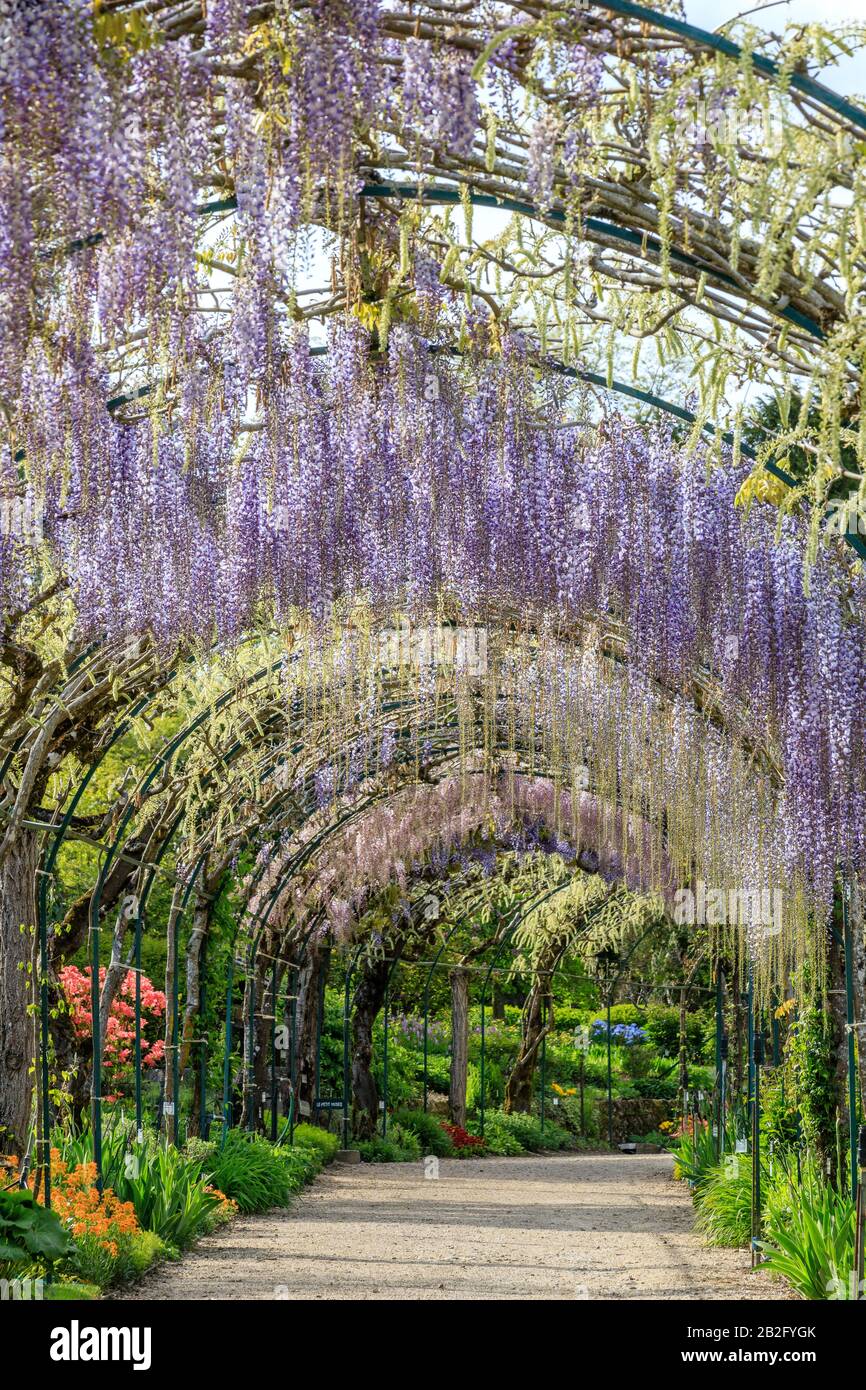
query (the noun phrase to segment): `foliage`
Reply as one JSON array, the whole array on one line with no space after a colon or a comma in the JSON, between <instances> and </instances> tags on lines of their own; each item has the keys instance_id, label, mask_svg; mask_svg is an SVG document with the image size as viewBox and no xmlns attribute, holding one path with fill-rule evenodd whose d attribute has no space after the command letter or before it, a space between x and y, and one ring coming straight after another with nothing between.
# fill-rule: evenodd
<instances>
[{"instance_id":1,"label":"foliage","mask_svg":"<svg viewBox=\"0 0 866 1390\"><path fill-rule=\"evenodd\" d=\"M69 1268L78 1277L87 1283L104 1289L133 1280L141 1275L154 1263L168 1254L168 1247L155 1232L139 1229L119 1236L111 1245L89 1233L77 1239L75 1256L69 1263Z\"/></svg>"},{"instance_id":2,"label":"foliage","mask_svg":"<svg viewBox=\"0 0 866 1390\"><path fill-rule=\"evenodd\" d=\"M211 1180L225 1196L234 1201L242 1213L262 1211L271 1207L288 1205L292 1194L299 1187L292 1169L298 1158L290 1159L291 1149L282 1151L273 1147L267 1140L258 1135L235 1129L228 1132L224 1146L215 1155L212 1163ZM309 1149L302 1151L311 1171L316 1162Z\"/></svg>"},{"instance_id":3,"label":"foliage","mask_svg":"<svg viewBox=\"0 0 866 1390\"><path fill-rule=\"evenodd\" d=\"M790 1084L786 1084L785 1067L776 1074L764 1072L761 1090L761 1125L763 1138L776 1149L791 1149L802 1142L800 1112Z\"/></svg>"},{"instance_id":4,"label":"foliage","mask_svg":"<svg viewBox=\"0 0 866 1390\"><path fill-rule=\"evenodd\" d=\"M751 1204L752 1190L751 1157L732 1154L722 1163L701 1173L701 1184L695 1195L698 1226L710 1245L741 1247L749 1244L751 1237Z\"/></svg>"},{"instance_id":5,"label":"foliage","mask_svg":"<svg viewBox=\"0 0 866 1390\"><path fill-rule=\"evenodd\" d=\"M275 1150L283 1165L288 1179L290 1193L295 1194L312 1181L327 1161L324 1148L319 1145L311 1147L305 1144L283 1144Z\"/></svg>"},{"instance_id":6,"label":"foliage","mask_svg":"<svg viewBox=\"0 0 866 1390\"><path fill-rule=\"evenodd\" d=\"M416 1137L412 1135L413 1143L411 1149L407 1149L402 1146L391 1133L385 1139L380 1135L375 1135L371 1139L359 1142L358 1147L363 1161L374 1163L399 1163L417 1160L420 1156L420 1146Z\"/></svg>"},{"instance_id":7,"label":"foliage","mask_svg":"<svg viewBox=\"0 0 866 1390\"><path fill-rule=\"evenodd\" d=\"M312 1148L320 1154L323 1163L331 1162L339 1148L339 1139L328 1131L316 1125L302 1123L294 1126L293 1143L300 1148Z\"/></svg>"},{"instance_id":8,"label":"foliage","mask_svg":"<svg viewBox=\"0 0 866 1390\"><path fill-rule=\"evenodd\" d=\"M507 1116L502 1111L496 1110L485 1114L484 1132L483 1136L485 1147L489 1154L501 1156L516 1156L524 1152L524 1147L517 1138Z\"/></svg>"},{"instance_id":9,"label":"foliage","mask_svg":"<svg viewBox=\"0 0 866 1390\"><path fill-rule=\"evenodd\" d=\"M677 1058L679 1052L679 1039L680 1017L678 1008L650 1004L645 1016L644 1026L648 1039L663 1057ZM686 1021L687 1061L697 1063L704 1061L707 1042L705 1018L701 1014L687 1013Z\"/></svg>"},{"instance_id":10,"label":"foliage","mask_svg":"<svg viewBox=\"0 0 866 1390\"><path fill-rule=\"evenodd\" d=\"M485 1112L484 1143L491 1154L514 1155L524 1152L538 1153L547 1150L555 1150L572 1146L572 1138L567 1130L549 1118L545 1119L544 1128L535 1116L519 1112L506 1113L500 1110Z\"/></svg>"},{"instance_id":11,"label":"foliage","mask_svg":"<svg viewBox=\"0 0 866 1390\"><path fill-rule=\"evenodd\" d=\"M855 1209L850 1197L823 1180L812 1165L807 1165L800 1186L790 1180L769 1193L765 1211L765 1239L762 1246L768 1268L784 1277L802 1297L811 1300L862 1298L862 1292L851 1289L854 1264Z\"/></svg>"},{"instance_id":12,"label":"foliage","mask_svg":"<svg viewBox=\"0 0 866 1390\"><path fill-rule=\"evenodd\" d=\"M614 1026L623 1025L643 1028L646 1018L646 1010L632 1003L624 1002L625 1003L612 1004L610 1012L611 1024ZM595 1022L602 1024L602 1032L606 1031L606 1012L605 1016L596 1018Z\"/></svg>"},{"instance_id":13,"label":"foliage","mask_svg":"<svg viewBox=\"0 0 866 1390\"><path fill-rule=\"evenodd\" d=\"M802 1003L797 1020L792 1027L786 1047L786 1057L790 1064L792 1079L802 1123L803 1135L811 1148L824 1152L835 1127L837 1097L834 1076L831 1023L829 1015L818 998Z\"/></svg>"},{"instance_id":14,"label":"foliage","mask_svg":"<svg viewBox=\"0 0 866 1390\"><path fill-rule=\"evenodd\" d=\"M586 1085L584 1092L583 1118L581 1118L580 1099L578 1095L562 1097L556 1109L557 1117L562 1120L570 1133L574 1136L580 1136L589 1140L597 1140L601 1138L601 1132L598 1103L605 1095L601 1089Z\"/></svg>"},{"instance_id":15,"label":"foliage","mask_svg":"<svg viewBox=\"0 0 866 1390\"><path fill-rule=\"evenodd\" d=\"M139 1144L126 1124L116 1122L106 1127L103 1137L103 1178L121 1200L130 1205L141 1227L158 1235L170 1247L183 1249L207 1229L213 1217L226 1202L222 1191L212 1188L202 1166L214 1151L210 1144L197 1149L200 1141L189 1141L186 1152L175 1148L148 1132ZM92 1133L88 1129L78 1136L62 1136L60 1142L65 1160L92 1165Z\"/></svg>"},{"instance_id":16,"label":"foliage","mask_svg":"<svg viewBox=\"0 0 866 1390\"><path fill-rule=\"evenodd\" d=\"M52 1150L52 1207L50 1212L39 1209L45 1226L50 1230L60 1225L66 1244L61 1253L60 1275L77 1277L86 1284L104 1288L135 1278L166 1252L165 1244L156 1233L141 1229L132 1202L123 1200L108 1187L101 1194L96 1185L96 1168L93 1162L82 1162L69 1167L62 1159L58 1149ZM58 1255L49 1258L44 1250L39 1259L50 1264Z\"/></svg>"},{"instance_id":17,"label":"foliage","mask_svg":"<svg viewBox=\"0 0 866 1390\"><path fill-rule=\"evenodd\" d=\"M484 1080L485 1106L494 1109L501 1105L504 1098L505 1080L501 1067L493 1060L485 1057ZM481 1101L481 1069L479 1063L469 1062L467 1069L466 1106L468 1113L475 1113L479 1109Z\"/></svg>"},{"instance_id":18,"label":"foliage","mask_svg":"<svg viewBox=\"0 0 866 1390\"><path fill-rule=\"evenodd\" d=\"M675 1160L674 1172L677 1178L685 1180L698 1187L708 1181L717 1163L717 1155L716 1151L717 1139L712 1132L712 1127L706 1122L699 1120L694 1124L690 1118L687 1125L686 1132L681 1135L673 1149Z\"/></svg>"},{"instance_id":19,"label":"foliage","mask_svg":"<svg viewBox=\"0 0 866 1390\"><path fill-rule=\"evenodd\" d=\"M486 1146L483 1137L468 1132L463 1126L443 1122L442 1129L449 1143L449 1152L456 1152L458 1156L464 1157L470 1154L483 1152Z\"/></svg>"},{"instance_id":20,"label":"foliage","mask_svg":"<svg viewBox=\"0 0 866 1390\"><path fill-rule=\"evenodd\" d=\"M49 1268L57 1261L72 1254L74 1250L74 1243L60 1212L46 1210L27 1189L0 1189L0 1272L5 1266L38 1264Z\"/></svg>"},{"instance_id":21,"label":"foliage","mask_svg":"<svg viewBox=\"0 0 866 1390\"><path fill-rule=\"evenodd\" d=\"M630 1088L635 1096L653 1099L675 1100L679 1092L678 1082L671 1078L662 1078L651 1076L632 1078Z\"/></svg>"},{"instance_id":22,"label":"foliage","mask_svg":"<svg viewBox=\"0 0 866 1390\"><path fill-rule=\"evenodd\" d=\"M418 1109L401 1109L393 1112L392 1122L399 1124L402 1130L415 1133L419 1140L424 1154L432 1154L442 1158L452 1154L455 1146L453 1136L449 1137L450 1127L430 1114Z\"/></svg>"}]
</instances>

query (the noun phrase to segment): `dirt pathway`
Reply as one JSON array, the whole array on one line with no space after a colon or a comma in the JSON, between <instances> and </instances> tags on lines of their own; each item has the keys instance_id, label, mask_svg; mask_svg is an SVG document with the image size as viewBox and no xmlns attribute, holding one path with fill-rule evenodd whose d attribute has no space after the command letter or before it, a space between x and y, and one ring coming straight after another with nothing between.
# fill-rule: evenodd
<instances>
[{"instance_id":1,"label":"dirt pathway","mask_svg":"<svg viewBox=\"0 0 866 1390\"><path fill-rule=\"evenodd\" d=\"M163 1265L126 1297L169 1300L304 1299L656 1299L691 1300L785 1298L785 1290L766 1276L750 1272L747 1252L705 1249L692 1230L692 1206L685 1185L673 1181L668 1156L565 1155L440 1162L438 1178L426 1178L423 1164L331 1166L290 1211L240 1219L204 1240L177 1265Z\"/></svg>"}]
</instances>

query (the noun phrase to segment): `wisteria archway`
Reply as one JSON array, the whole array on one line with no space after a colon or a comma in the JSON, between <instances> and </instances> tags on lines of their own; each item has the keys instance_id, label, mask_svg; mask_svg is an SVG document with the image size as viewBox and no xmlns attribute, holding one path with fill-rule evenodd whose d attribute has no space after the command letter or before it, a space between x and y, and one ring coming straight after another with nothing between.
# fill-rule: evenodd
<instances>
[{"instance_id":1,"label":"wisteria archway","mask_svg":"<svg viewBox=\"0 0 866 1390\"><path fill-rule=\"evenodd\" d=\"M673 921L679 896L698 887L747 906L708 925L717 976L724 957L767 1007L795 973L831 1002L852 1146L866 1058L853 1039L866 1017L866 956L858 885L866 857L866 616L863 539L863 109L816 81L810 68L843 54L847 41L813 24L774 38L743 22L713 35L685 24L678 5L477 3L397 7L374 0L198 4L12 0L0 18L0 396L5 428L0 454L0 1142L50 1191L49 1135L65 1105L80 1119L89 1100L101 1184L102 1058L116 1008L132 990L140 1055L142 950L164 935L166 999L159 1123L176 1140L182 1082L199 1045L198 1106L207 1096L202 963L224 912L222 964L243 979L244 1124L261 1124L257 1067L287 979L316 992L323 948L382 967L370 903L412 897L406 885L477 869L493 843L496 892L524 857L531 881L545 849L569 880ZM64 1002L62 974L88 957L85 1023ZM526 959L544 914L527 911ZM134 1102L137 1129L145 1116L139 1064Z\"/></svg>"}]
</instances>

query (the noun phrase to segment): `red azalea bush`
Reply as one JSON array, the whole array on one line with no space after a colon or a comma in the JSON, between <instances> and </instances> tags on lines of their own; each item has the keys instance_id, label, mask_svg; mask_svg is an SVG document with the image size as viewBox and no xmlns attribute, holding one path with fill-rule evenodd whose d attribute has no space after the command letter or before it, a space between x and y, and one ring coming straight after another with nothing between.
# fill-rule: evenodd
<instances>
[{"instance_id":1,"label":"red azalea bush","mask_svg":"<svg viewBox=\"0 0 866 1390\"><path fill-rule=\"evenodd\" d=\"M472 1135L461 1126L442 1121L442 1127L451 1140L456 1151L478 1151L485 1147L484 1140L480 1136Z\"/></svg>"},{"instance_id":2,"label":"red azalea bush","mask_svg":"<svg viewBox=\"0 0 866 1390\"><path fill-rule=\"evenodd\" d=\"M135 973L130 970L121 984L111 1008L106 1029L104 1062L106 1077L113 1091L123 1092L128 1088L135 1036L134 1023ZM142 1066L149 1069L160 1064L164 1057L164 1041L161 1035L166 1008L166 994L156 989L149 978L141 975ZM91 987L92 973L90 966L83 970L69 964L60 971L60 983L71 1010L73 1027L77 1038L90 1038L92 1029ZM106 971L100 967L100 989L104 983Z\"/></svg>"}]
</instances>

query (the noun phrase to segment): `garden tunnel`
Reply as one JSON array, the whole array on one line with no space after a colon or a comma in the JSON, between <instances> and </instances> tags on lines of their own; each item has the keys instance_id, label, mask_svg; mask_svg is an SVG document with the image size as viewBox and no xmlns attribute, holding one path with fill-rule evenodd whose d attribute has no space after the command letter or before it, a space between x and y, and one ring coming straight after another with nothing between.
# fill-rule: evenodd
<instances>
[{"instance_id":1,"label":"garden tunnel","mask_svg":"<svg viewBox=\"0 0 866 1390\"><path fill-rule=\"evenodd\" d=\"M189 1057L188 1031L196 1003L201 1004L200 967L207 938L207 915L219 893L228 855L214 855L219 866L203 892L197 882L210 853L214 853L212 811L204 810L210 788L218 788L220 806L240 802L232 854L245 843L279 846L280 857L272 862L270 853L260 855L243 888L247 906L240 914L241 937L248 940L244 951L237 940L232 946L233 972L240 968L245 982L243 1065L244 1123L251 1127L260 1120L262 1106L252 1099L262 1090L262 1076L257 1073L256 1056L265 1057L264 1037L257 1038L268 1021L275 1024L280 972L300 972L311 933L322 929L322 911L313 914L310 926L303 930L289 896L293 883L315 855L324 862L326 872L332 842L394 797L405 796L421 772L423 788L448 774L485 780L484 769L465 762L468 753L487 747L497 761L507 756L499 776L505 776L509 757L539 773L539 750L512 739L502 747L484 736L482 712L473 706L454 723L459 691L446 703L442 695L435 716L421 714L425 703L409 696L397 673L375 672L382 689L373 720L362 729L369 743L378 741L378 755L352 795L344 795L324 817L314 794L317 774L333 771L334 746L324 752L296 734L294 743L286 740L286 725L301 706L297 696L281 709L274 701L273 675L284 676L286 662L283 658L269 668L260 668L242 682L246 701L255 690L261 703L251 715L244 711L241 726L225 729L223 746L215 746L211 735L204 738L206 765L194 762L186 777L195 783L195 818L203 823L184 856L190 870L172 875L176 882L168 929L172 939L167 986L172 1002L160 1112L167 1131L177 1142L181 1050ZM104 848L95 887L88 900L92 958L93 1018L105 1018L111 1001L110 987L99 997L100 899L113 872L112 899L123 904L116 927L112 971L114 988L129 968L120 958L130 917L133 921L135 980L140 987L141 934L149 893L169 845L185 818L176 795L148 817L153 825L149 835L135 833L133 821L147 806L147 794L160 772L174 763L179 748L205 728L207 717L200 713L152 760L113 826L113 838ZM633 886L670 888L677 877L664 859L666 835L659 842L658 858L643 840L645 825L636 850L633 844L624 869L615 853L607 872L618 867ZM179 923L194 891L198 893L197 910L205 917L190 939L187 971L188 993L182 1045L178 991ZM553 771L553 823L559 815L569 822L558 803L556 785L577 786L590 814L590 833L604 823L589 782L574 781L574 772L562 767ZM142 1126L140 989L136 990L135 1074L136 1124ZM99 1065L92 1070L91 1101L95 1136L100 1134L103 1120ZM592 840L574 850L586 869L597 868L603 857ZM206 1052L201 1038L198 1079L200 1115L206 1114ZM287 922L260 951L272 914L279 904ZM631 798L617 776L615 811L621 823ZM43 1044L41 1063L43 1100L51 1094L49 1051ZM237 700L237 687L232 687L215 701L210 718ZM270 778L275 792L254 805L249 798L251 785L267 786ZM53 858L71 822L71 813L53 836L49 853ZM290 784L282 773L293 756L300 773ZM224 1056L224 1109L228 1106L229 1048ZM42 1017L48 1017L48 972L42 980ZM44 1152L47 1148L51 1116L43 1104ZM276 837L288 828L293 834L287 854ZM380 766L384 738L390 739L387 768ZM511 925L496 946L499 953L515 930ZM47 919L43 917L42 951L48 951ZM422 762L417 761L420 742L427 749ZM47 903L47 888L39 897L43 913ZM50 1165L43 1159L46 1187L49 1182ZM399 721L420 721L411 731ZM131 855L121 846L132 842L137 848ZM116 873L121 861L126 867L124 880ZM268 965L271 971L269 993L264 981ZM230 994L226 1029L232 1028ZM667 703L675 702L677 693L668 691ZM466 818L465 802L459 801L461 818ZM629 844L628 836L618 836L622 848ZM95 1154L99 1165L100 1148L97 1136ZM489 802L482 801L482 810L489 815ZM344 1124L349 1124L344 1094ZM402 838L406 825L397 819ZM256 993L264 995L259 1009ZM314 717L307 727L318 728ZM482 1072L482 1127L484 1085ZM100 1034L94 1029L96 1048Z\"/></svg>"},{"instance_id":2,"label":"garden tunnel","mask_svg":"<svg viewBox=\"0 0 866 1390\"><path fill-rule=\"evenodd\" d=\"M864 362L863 108L815 80L809 69L845 47L817 25L777 37L700 31L668 4L394 6L343 0L304 5L109 0L95 8L50 3L6 21L0 202L9 227L0 388L8 429L0 468L6 523L1 537L0 1141L51 1205L51 1132L87 1109L102 1190L103 1060L115 1000L133 978L133 1126L143 1135L142 955L165 919L167 1008L158 1125L178 1144L184 1073L194 1071L189 1130L206 1131L214 1085L205 1014L223 1017L220 1112L228 1132L237 1064L245 1128L263 1129L270 1041L270 1134L277 1136L275 1033L281 1000L291 1023L288 1122L318 1098L325 957L344 960L342 1128L348 1147L351 998L357 1054L369 1052L376 1006L361 1044L352 974L376 974L379 1008L397 962L362 924L371 898L436 884L437 796L443 795L455 852L476 851L494 804L510 829L539 823L566 879L517 900L487 945L481 994L481 1128L484 1133L485 990L510 939L586 879L620 907L654 895L669 920L677 893L701 883L755 900L781 893L779 920L752 915L708 932L717 985L715 1147L725 1149L720 978L749 979L749 1087L760 1236L759 1014L805 971L831 1007L837 1083L844 1072L849 1186L857 1193L856 1133L865 1077L866 959L858 882L866 853L866 606L861 572L866 438L859 411ZM90 1028L73 1027L60 972L87 956ZM395 816L400 839L423 803L430 815L410 874L381 819ZM539 847L496 855L485 902ZM349 847L379 830L384 859L364 876ZM454 924L416 934L443 971ZM645 340L658 345L658 371L640 370ZM231 1046L241 979L241 1054ZM751 418L747 383L765 392Z\"/></svg>"}]
</instances>

